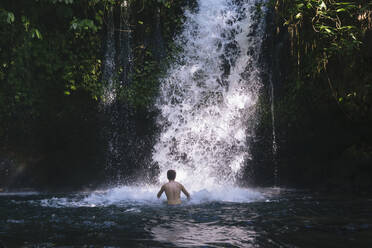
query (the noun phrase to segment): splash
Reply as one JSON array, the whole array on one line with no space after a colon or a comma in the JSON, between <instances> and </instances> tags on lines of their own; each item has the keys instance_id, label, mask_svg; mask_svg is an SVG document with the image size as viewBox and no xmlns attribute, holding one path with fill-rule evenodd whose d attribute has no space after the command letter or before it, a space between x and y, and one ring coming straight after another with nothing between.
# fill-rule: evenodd
<instances>
[{"instance_id":1,"label":"splash","mask_svg":"<svg viewBox=\"0 0 372 248\"><path fill-rule=\"evenodd\" d=\"M125 207L127 212L139 212L138 206L166 206L166 199L164 194L159 200L156 196L159 188L155 186L122 186L106 190L97 191L87 194L78 194L67 197L54 197L33 201L34 204L44 207L59 208L66 208L87 207L91 208L113 206ZM200 204L217 201L222 202L249 203L249 202L264 201L267 197L261 193L253 190L236 188L237 187L226 187L222 188L217 188L212 192L205 189L199 191L193 192L192 199L188 202L182 195L182 201L187 205Z\"/></svg>"},{"instance_id":2,"label":"splash","mask_svg":"<svg viewBox=\"0 0 372 248\"><path fill-rule=\"evenodd\" d=\"M166 180L166 173L168 169L175 169L177 173L177 179L185 184L191 191L214 190L221 186L233 186L243 167L245 159L249 157L247 139L254 134L250 126L255 120L255 108L258 98L258 93L261 86L260 69L257 61L260 53L264 22L262 18L258 18L263 9L262 1L206 0L199 0L197 11L187 11L183 33L176 40L176 44L183 49L176 62L172 65L162 83L157 105L161 113L158 123L163 127L159 140L154 148L153 160L157 162L160 168L160 181Z\"/></svg>"}]
</instances>

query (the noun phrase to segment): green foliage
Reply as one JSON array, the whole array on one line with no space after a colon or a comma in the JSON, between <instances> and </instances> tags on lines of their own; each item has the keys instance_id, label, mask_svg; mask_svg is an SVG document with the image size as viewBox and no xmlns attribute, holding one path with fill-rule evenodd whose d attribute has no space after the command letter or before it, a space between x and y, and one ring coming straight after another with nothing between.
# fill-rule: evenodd
<instances>
[{"instance_id":1,"label":"green foliage","mask_svg":"<svg viewBox=\"0 0 372 248\"><path fill-rule=\"evenodd\" d=\"M153 126L145 121L151 122L154 115L151 108L158 90L159 80L167 62L165 55L169 55L168 51L176 51L170 43L174 34L178 31L182 23L183 12L180 6L190 1L160 0L35 0L1 0L0 6L0 155L19 158L22 154L26 159L22 160L22 168L29 166L29 171L34 171L48 181L57 181L61 171L66 171L67 177L77 170L92 171L94 164L103 165L99 161L102 144L100 140L102 133L102 116L99 110L104 97L106 82L102 82L102 71L104 64L104 51L102 47L105 43L109 11L113 11L115 25L114 30L115 60L114 79L123 79L124 73L129 79L115 82L120 104L124 102L136 113L132 120L152 130L149 131L136 131L136 133L153 134ZM123 54L131 54L130 65L125 64L126 68L119 68ZM130 38L130 52L124 50L127 46L120 45L127 33ZM162 44L161 52L157 44Z\"/></svg>"},{"instance_id":2,"label":"green foliage","mask_svg":"<svg viewBox=\"0 0 372 248\"><path fill-rule=\"evenodd\" d=\"M41 41L42 37L42 36L39 30L35 28L33 28L32 30L31 28L30 34L31 32L31 37L34 38L40 39Z\"/></svg>"},{"instance_id":3,"label":"green foliage","mask_svg":"<svg viewBox=\"0 0 372 248\"><path fill-rule=\"evenodd\" d=\"M276 10L279 20L278 26L286 28L290 36L292 61L295 72L292 76L292 81L288 87L293 95L297 99L302 95L311 96L310 100L314 103L327 102L327 97L332 98L346 116L351 119L360 119L366 115L362 109L369 105L371 91L367 86L370 76L367 71L360 69L365 67L368 54L362 52L368 44L364 44L365 34L371 30L371 6L367 1L344 1L322 0L298 0L294 1L276 0L270 3ZM371 112L371 108L367 111Z\"/></svg>"},{"instance_id":4,"label":"green foliage","mask_svg":"<svg viewBox=\"0 0 372 248\"><path fill-rule=\"evenodd\" d=\"M303 41L313 45L312 49L319 46L319 49L322 49L326 58L341 52L343 54L352 52L361 45L362 30L358 26L357 16L368 8L367 4L361 5L356 2L324 0L298 0L294 1L277 1L280 6L281 4L284 11L283 16L286 20L284 24L298 36L305 36L298 32L305 31L304 27L312 27L312 36L310 40ZM308 33L311 30L305 29Z\"/></svg>"},{"instance_id":5,"label":"green foliage","mask_svg":"<svg viewBox=\"0 0 372 248\"><path fill-rule=\"evenodd\" d=\"M159 78L161 74L161 70L158 64L153 57L152 52L148 50L143 50L145 51L141 51L142 55L136 55L139 56L144 56L143 64L137 64L129 76L131 83L125 87L121 88L120 95L126 99L130 104L136 108L145 108L149 106L153 103L155 95L157 95L159 83Z\"/></svg>"},{"instance_id":6,"label":"green foliage","mask_svg":"<svg viewBox=\"0 0 372 248\"><path fill-rule=\"evenodd\" d=\"M75 17L74 18L71 22L71 29L75 30L76 31L81 32L90 30L94 33L98 31L99 28L95 25L94 21L89 19L82 19L80 20Z\"/></svg>"},{"instance_id":7,"label":"green foliage","mask_svg":"<svg viewBox=\"0 0 372 248\"><path fill-rule=\"evenodd\" d=\"M0 3L0 34L2 38L0 42L0 129L3 130L0 140L6 143L8 138L21 143L36 130L32 127L40 125L45 121L62 118L68 114L64 109L72 109L77 113L87 102L70 101L77 95L86 94L96 103L102 93L101 72L101 44L100 31L103 26L103 4L97 0L94 6L91 1L85 3L71 0L59 1L9 1ZM22 139L17 141L16 137Z\"/></svg>"},{"instance_id":8,"label":"green foliage","mask_svg":"<svg viewBox=\"0 0 372 248\"><path fill-rule=\"evenodd\" d=\"M15 19L14 13L6 11L6 10L0 8L0 20L1 22L5 22L9 24L10 24L14 23Z\"/></svg>"},{"instance_id":9,"label":"green foliage","mask_svg":"<svg viewBox=\"0 0 372 248\"><path fill-rule=\"evenodd\" d=\"M89 96L92 107L98 106L102 98L104 90L104 82L102 82L102 46L108 11L112 9L123 14L128 8L128 30L115 29L116 35L120 32L130 32L132 39L133 60L131 73L128 77L129 83L118 86L119 96L136 108L146 108L152 104L158 91L159 79L168 60L173 58L169 55L178 51L171 42L174 35L180 28L183 21L182 5L187 1L161 0L130 0L126 1L110 0L37 0L33 1L23 0L17 1L5 0L0 3L0 70L0 139L3 143L13 139L17 144L16 135L21 140L26 140L27 135L31 135L36 127L55 120L62 120L68 116L70 112L79 113L87 103L86 98L80 95ZM160 61L159 55L154 55L157 49L152 43L155 30L154 18L158 18L158 23L169 58ZM121 74L122 70L117 67L117 74Z\"/></svg>"},{"instance_id":10,"label":"green foliage","mask_svg":"<svg viewBox=\"0 0 372 248\"><path fill-rule=\"evenodd\" d=\"M116 89L120 99L128 103L135 109L142 111L152 106L158 92L159 84L159 80L164 72L168 62L173 59L172 56L178 52L171 41L175 34L180 28L183 21L183 12L181 8L185 1L178 1L160 0L156 1L150 0L127 1L125 5L131 14L128 19L126 25L132 28L131 33L132 43L133 59L130 70L127 68L117 68L116 83ZM159 44L154 42L155 35L161 35L166 45L164 49L168 56L160 60L157 50L161 49ZM126 83L119 83L123 71L130 71ZM118 8L118 3L113 2L108 3ZM123 4L120 4L120 10L123 11ZM154 25L156 20L159 26ZM155 33L161 31L161 34Z\"/></svg>"},{"instance_id":11,"label":"green foliage","mask_svg":"<svg viewBox=\"0 0 372 248\"><path fill-rule=\"evenodd\" d=\"M271 121L266 115L263 124L266 134L262 140L272 139L272 128L275 128L279 150L275 158L281 181L302 185L307 179L310 186L325 184L333 185L332 178L339 180L341 186L351 178L352 184L358 181L353 178L357 173L365 174L367 170L360 168L371 164L371 156L367 156L372 146L372 92L371 88L372 72L372 15L370 1L354 0L272 0L269 5L275 12L272 41L270 52L273 56L271 63L275 88L275 127L271 126ZM266 100L266 113L270 110L270 101ZM302 174L297 172L304 169L307 171ZM346 172L341 176L340 169Z\"/></svg>"},{"instance_id":12,"label":"green foliage","mask_svg":"<svg viewBox=\"0 0 372 248\"><path fill-rule=\"evenodd\" d=\"M174 1L170 0L157 0L159 4L160 2L162 4L167 8L171 8L172 6L172 2Z\"/></svg>"}]
</instances>

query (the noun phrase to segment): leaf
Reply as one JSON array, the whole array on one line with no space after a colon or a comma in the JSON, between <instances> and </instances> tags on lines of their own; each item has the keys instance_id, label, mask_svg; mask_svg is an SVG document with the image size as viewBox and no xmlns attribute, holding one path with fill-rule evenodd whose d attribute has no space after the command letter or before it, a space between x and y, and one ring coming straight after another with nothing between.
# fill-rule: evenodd
<instances>
[{"instance_id":1,"label":"leaf","mask_svg":"<svg viewBox=\"0 0 372 248\"><path fill-rule=\"evenodd\" d=\"M145 23L143 21L139 20L138 23L139 24L143 25Z\"/></svg>"},{"instance_id":2,"label":"leaf","mask_svg":"<svg viewBox=\"0 0 372 248\"><path fill-rule=\"evenodd\" d=\"M350 2L340 2L338 3L333 3L336 5L342 5L352 7L358 7L354 4L356 3Z\"/></svg>"},{"instance_id":3,"label":"leaf","mask_svg":"<svg viewBox=\"0 0 372 248\"><path fill-rule=\"evenodd\" d=\"M22 16L21 19L26 31L28 31L30 24L30 23L26 16Z\"/></svg>"},{"instance_id":4,"label":"leaf","mask_svg":"<svg viewBox=\"0 0 372 248\"><path fill-rule=\"evenodd\" d=\"M302 13L298 13L295 17L296 19L300 19L302 17Z\"/></svg>"},{"instance_id":5,"label":"leaf","mask_svg":"<svg viewBox=\"0 0 372 248\"><path fill-rule=\"evenodd\" d=\"M336 12L345 12L347 10L343 8L339 8L341 9L337 9Z\"/></svg>"},{"instance_id":6,"label":"leaf","mask_svg":"<svg viewBox=\"0 0 372 248\"><path fill-rule=\"evenodd\" d=\"M77 29L77 23L72 23L71 28L75 30Z\"/></svg>"},{"instance_id":7,"label":"leaf","mask_svg":"<svg viewBox=\"0 0 372 248\"><path fill-rule=\"evenodd\" d=\"M43 39L42 38L42 35L38 29L34 29L34 33L39 40Z\"/></svg>"},{"instance_id":8,"label":"leaf","mask_svg":"<svg viewBox=\"0 0 372 248\"><path fill-rule=\"evenodd\" d=\"M66 95L70 95L71 93L68 91L64 91L65 96Z\"/></svg>"},{"instance_id":9,"label":"leaf","mask_svg":"<svg viewBox=\"0 0 372 248\"><path fill-rule=\"evenodd\" d=\"M303 3L299 3L301 4L297 4L297 8L299 9L305 6L304 5Z\"/></svg>"},{"instance_id":10,"label":"leaf","mask_svg":"<svg viewBox=\"0 0 372 248\"><path fill-rule=\"evenodd\" d=\"M90 30L94 32L96 32L98 31L98 27L95 25L93 20L88 19L84 19L80 20L76 18L74 18L71 22L70 29L79 31L86 30Z\"/></svg>"},{"instance_id":11,"label":"leaf","mask_svg":"<svg viewBox=\"0 0 372 248\"><path fill-rule=\"evenodd\" d=\"M325 5L324 1L322 1L319 7L321 8L319 9L323 9L326 10L327 8L326 3Z\"/></svg>"},{"instance_id":12,"label":"leaf","mask_svg":"<svg viewBox=\"0 0 372 248\"><path fill-rule=\"evenodd\" d=\"M15 17L13 13L12 12L8 12L7 15L7 23L11 24L12 23L15 21Z\"/></svg>"}]
</instances>

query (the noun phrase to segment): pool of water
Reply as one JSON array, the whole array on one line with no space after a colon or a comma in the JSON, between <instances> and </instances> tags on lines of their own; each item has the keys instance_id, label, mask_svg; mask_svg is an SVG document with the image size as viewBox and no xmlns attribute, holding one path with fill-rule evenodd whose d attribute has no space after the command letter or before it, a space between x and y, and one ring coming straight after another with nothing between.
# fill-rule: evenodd
<instances>
[{"instance_id":1,"label":"pool of water","mask_svg":"<svg viewBox=\"0 0 372 248\"><path fill-rule=\"evenodd\" d=\"M47 194L33 192L21 193L0 193L0 239L4 247L179 247L372 247L372 198L363 198L337 197L293 190L275 189L263 189L256 191L245 189L235 192L241 197L229 197L227 192L225 196L212 194L207 191L196 192L192 201L176 207L170 207L154 197L154 190L150 190L134 188L123 187L114 189L89 193Z\"/></svg>"}]
</instances>

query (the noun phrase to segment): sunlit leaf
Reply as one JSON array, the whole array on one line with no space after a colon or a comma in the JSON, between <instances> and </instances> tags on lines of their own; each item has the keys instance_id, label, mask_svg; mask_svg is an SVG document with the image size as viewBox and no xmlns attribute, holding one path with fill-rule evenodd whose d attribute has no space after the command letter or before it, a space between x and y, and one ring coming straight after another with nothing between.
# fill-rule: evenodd
<instances>
[{"instance_id":1,"label":"sunlit leaf","mask_svg":"<svg viewBox=\"0 0 372 248\"><path fill-rule=\"evenodd\" d=\"M326 10L327 8L327 7L325 3L323 2L325 1L322 1L319 7L321 8L319 9Z\"/></svg>"},{"instance_id":2,"label":"sunlit leaf","mask_svg":"<svg viewBox=\"0 0 372 248\"><path fill-rule=\"evenodd\" d=\"M40 41L42 39L42 35L38 29L33 29L33 32L32 37L34 38L35 37L39 39Z\"/></svg>"},{"instance_id":3,"label":"sunlit leaf","mask_svg":"<svg viewBox=\"0 0 372 248\"><path fill-rule=\"evenodd\" d=\"M7 23L11 24L12 23L15 21L15 17L13 13L12 12L8 12L7 15Z\"/></svg>"}]
</instances>

